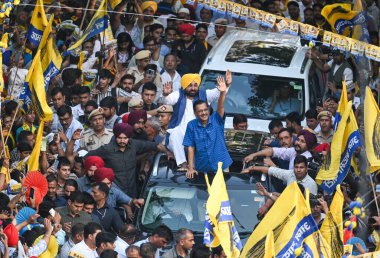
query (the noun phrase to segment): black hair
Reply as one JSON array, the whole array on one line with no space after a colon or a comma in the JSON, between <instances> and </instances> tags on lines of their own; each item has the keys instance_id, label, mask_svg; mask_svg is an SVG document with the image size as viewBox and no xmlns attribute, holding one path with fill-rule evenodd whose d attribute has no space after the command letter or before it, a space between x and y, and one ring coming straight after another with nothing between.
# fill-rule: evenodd
<instances>
[{"instance_id":1,"label":"black hair","mask_svg":"<svg viewBox=\"0 0 380 258\"><path fill-rule=\"evenodd\" d=\"M299 8L300 8L298 3L295 1L289 1L287 5L287 7L292 6Z\"/></svg>"},{"instance_id":2,"label":"black hair","mask_svg":"<svg viewBox=\"0 0 380 258\"><path fill-rule=\"evenodd\" d=\"M96 239L96 247L99 248L100 248L101 244L104 243L114 243L116 240L116 235L113 234L108 232L101 232L97 234Z\"/></svg>"},{"instance_id":3,"label":"black hair","mask_svg":"<svg viewBox=\"0 0 380 258\"><path fill-rule=\"evenodd\" d=\"M152 243L148 242L143 244L140 246L140 254L142 258L149 258L154 257L157 249Z\"/></svg>"},{"instance_id":4,"label":"black hair","mask_svg":"<svg viewBox=\"0 0 380 258\"><path fill-rule=\"evenodd\" d=\"M82 192L84 203L84 205L92 204L95 205L95 201L90 193L86 192Z\"/></svg>"},{"instance_id":5,"label":"black hair","mask_svg":"<svg viewBox=\"0 0 380 258\"><path fill-rule=\"evenodd\" d=\"M306 166L307 168L308 162L306 157L301 155L297 155L294 160L294 165L297 164L304 163Z\"/></svg>"},{"instance_id":6,"label":"black hair","mask_svg":"<svg viewBox=\"0 0 380 258\"><path fill-rule=\"evenodd\" d=\"M164 225L160 225L153 230L152 235L157 235L162 238L165 238L167 242L171 242L173 239L173 234L171 230L168 226Z\"/></svg>"},{"instance_id":7,"label":"black hair","mask_svg":"<svg viewBox=\"0 0 380 258\"><path fill-rule=\"evenodd\" d=\"M84 239L88 239L88 238L90 234L94 234L97 230L102 230L102 228L98 223L94 222L90 222L84 226Z\"/></svg>"},{"instance_id":8,"label":"black hair","mask_svg":"<svg viewBox=\"0 0 380 258\"><path fill-rule=\"evenodd\" d=\"M286 119L290 121L291 123L295 122L296 124L301 125L301 117L298 112L293 112L289 113L286 117Z\"/></svg>"},{"instance_id":9,"label":"black hair","mask_svg":"<svg viewBox=\"0 0 380 258\"><path fill-rule=\"evenodd\" d=\"M288 132L291 137L293 133L293 131L289 128L283 128L279 131L278 135L279 135L284 132L286 132L284 131Z\"/></svg>"},{"instance_id":10,"label":"black hair","mask_svg":"<svg viewBox=\"0 0 380 258\"><path fill-rule=\"evenodd\" d=\"M32 151L33 149L31 145L25 142L20 142L19 144L18 142L17 149L20 152L28 151Z\"/></svg>"},{"instance_id":11,"label":"black hair","mask_svg":"<svg viewBox=\"0 0 380 258\"><path fill-rule=\"evenodd\" d=\"M196 25L196 31L198 31L198 29L202 28L206 30L207 32L208 30L208 26L204 23L200 23Z\"/></svg>"},{"instance_id":12,"label":"black hair","mask_svg":"<svg viewBox=\"0 0 380 258\"><path fill-rule=\"evenodd\" d=\"M60 93L61 93L63 97L65 95L63 89L60 87L55 87L51 90L50 95L52 97Z\"/></svg>"},{"instance_id":13,"label":"black hair","mask_svg":"<svg viewBox=\"0 0 380 258\"><path fill-rule=\"evenodd\" d=\"M142 92L144 92L144 90L148 90L153 91L157 93L157 87L154 83L150 82L148 82L144 84L142 88Z\"/></svg>"},{"instance_id":14,"label":"black hair","mask_svg":"<svg viewBox=\"0 0 380 258\"><path fill-rule=\"evenodd\" d=\"M145 72L149 70L150 69L156 71L157 71L157 65L153 64L149 64L145 66L144 70Z\"/></svg>"},{"instance_id":15,"label":"black hair","mask_svg":"<svg viewBox=\"0 0 380 258\"><path fill-rule=\"evenodd\" d=\"M69 87L73 86L75 82L75 80L81 77L82 73L83 72L79 69L75 68L66 68L68 69L64 69L64 70L61 77L64 84L64 86Z\"/></svg>"},{"instance_id":16,"label":"black hair","mask_svg":"<svg viewBox=\"0 0 380 258\"><path fill-rule=\"evenodd\" d=\"M43 218L48 218L50 214L49 212L51 209L55 209L56 207L55 201L54 201L50 199L44 199L42 203L39 205L38 210L38 214Z\"/></svg>"},{"instance_id":17,"label":"black hair","mask_svg":"<svg viewBox=\"0 0 380 258\"><path fill-rule=\"evenodd\" d=\"M86 107L91 106L95 108L93 109L97 109L99 107L97 103L95 103L97 102L93 100L89 100L85 106Z\"/></svg>"},{"instance_id":18,"label":"black hair","mask_svg":"<svg viewBox=\"0 0 380 258\"><path fill-rule=\"evenodd\" d=\"M118 254L119 253L114 250L108 249L101 252L103 253L100 254L100 258L115 258L119 257Z\"/></svg>"},{"instance_id":19,"label":"black hair","mask_svg":"<svg viewBox=\"0 0 380 258\"><path fill-rule=\"evenodd\" d=\"M176 28L174 27L169 27L171 26L167 27L165 30L165 34L166 33L170 30L173 30L177 32Z\"/></svg>"},{"instance_id":20,"label":"black hair","mask_svg":"<svg viewBox=\"0 0 380 258\"><path fill-rule=\"evenodd\" d=\"M67 105L63 105L63 106L58 108L57 113L58 117L62 117L66 115L67 114L69 114L69 116L72 116L72 111L71 107Z\"/></svg>"},{"instance_id":21,"label":"black hair","mask_svg":"<svg viewBox=\"0 0 380 258\"><path fill-rule=\"evenodd\" d=\"M118 46L123 42L127 42L129 43L127 47L128 59L130 59L133 55L133 50L135 47L135 46L131 37L128 32L121 32L117 37L117 42Z\"/></svg>"},{"instance_id":22,"label":"black hair","mask_svg":"<svg viewBox=\"0 0 380 258\"><path fill-rule=\"evenodd\" d=\"M106 183L101 182L97 182L93 184L93 187L97 187L99 191L103 192L106 196L107 198L109 194L109 190L110 190Z\"/></svg>"},{"instance_id":23,"label":"black hair","mask_svg":"<svg viewBox=\"0 0 380 258\"><path fill-rule=\"evenodd\" d=\"M173 57L177 58L177 55L174 53L169 53L165 55L164 58L164 63L168 57L171 56L175 56Z\"/></svg>"},{"instance_id":24,"label":"black hair","mask_svg":"<svg viewBox=\"0 0 380 258\"><path fill-rule=\"evenodd\" d=\"M48 174L46 177L47 182L49 183L54 182L52 181L58 182L57 178L55 174Z\"/></svg>"},{"instance_id":25,"label":"black hair","mask_svg":"<svg viewBox=\"0 0 380 258\"><path fill-rule=\"evenodd\" d=\"M74 237L75 237L75 235L79 234L83 234L85 225L81 223L75 223L71 228L71 236Z\"/></svg>"},{"instance_id":26,"label":"black hair","mask_svg":"<svg viewBox=\"0 0 380 258\"><path fill-rule=\"evenodd\" d=\"M76 202L77 203L84 203L83 193L79 191L75 191L70 194L69 199L72 203Z\"/></svg>"},{"instance_id":27,"label":"black hair","mask_svg":"<svg viewBox=\"0 0 380 258\"><path fill-rule=\"evenodd\" d=\"M143 44L145 49L145 46L148 42L153 41L155 44L156 42L153 36L149 35L145 36L143 39Z\"/></svg>"},{"instance_id":28,"label":"black hair","mask_svg":"<svg viewBox=\"0 0 380 258\"><path fill-rule=\"evenodd\" d=\"M17 109L18 103L15 101L12 100L7 102L4 105L4 112L9 115L11 115L13 111L15 111Z\"/></svg>"},{"instance_id":29,"label":"black hair","mask_svg":"<svg viewBox=\"0 0 380 258\"><path fill-rule=\"evenodd\" d=\"M313 9L317 7L320 7L318 8L322 9L325 7L323 5L319 3L315 3L314 5L313 3Z\"/></svg>"},{"instance_id":30,"label":"black hair","mask_svg":"<svg viewBox=\"0 0 380 258\"><path fill-rule=\"evenodd\" d=\"M70 162L67 158L63 156L58 158L58 162L57 169L59 169L63 166L69 166L70 168L71 164Z\"/></svg>"},{"instance_id":31,"label":"black hair","mask_svg":"<svg viewBox=\"0 0 380 258\"><path fill-rule=\"evenodd\" d=\"M313 12L313 8L309 7L308 7L304 9L304 13L307 11L309 11Z\"/></svg>"},{"instance_id":32,"label":"black hair","mask_svg":"<svg viewBox=\"0 0 380 258\"><path fill-rule=\"evenodd\" d=\"M135 76L134 76L130 74L127 74L123 76L120 80L120 82L122 82L127 79L129 79L133 81L133 85L134 84L136 79Z\"/></svg>"},{"instance_id":33,"label":"black hair","mask_svg":"<svg viewBox=\"0 0 380 258\"><path fill-rule=\"evenodd\" d=\"M90 94L90 92L91 92L89 87L85 86L81 86L78 91L78 95L87 94L87 93Z\"/></svg>"},{"instance_id":34,"label":"black hair","mask_svg":"<svg viewBox=\"0 0 380 258\"><path fill-rule=\"evenodd\" d=\"M117 109L118 105L116 98L111 96L110 96L103 98L100 102L100 107L112 108L112 107L116 109Z\"/></svg>"},{"instance_id":35,"label":"black hair","mask_svg":"<svg viewBox=\"0 0 380 258\"><path fill-rule=\"evenodd\" d=\"M190 258L207 258L209 257L211 253L210 252L210 248L204 245L200 245L192 249L190 256Z\"/></svg>"},{"instance_id":36,"label":"black hair","mask_svg":"<svg viewBox=\"0 0 380 258\"><path fill-rule=\"evenodd\" d=\"M72 87L71 86L70 91L71 97L74 95L79 95L80 93L80 91L82 87L81 85L76 85Z\"/></svg>"},{"instance_id":37,"label":"black hair","mask_svg":"<svg viewBox=\"0 0 380 258\"><path fill-rule=\"evenodd\" d=\"M214 248L212 248L212 256L213 258L215 254L216 255L221 256L223 249L221 245L218 246Z\"/></svg>"},{"instance_id":38,"label":"black hair","mask_svg":"<svg viewBox=\"0 0 380 258\"><path fill-rule=\"evenodd\" d=\"M271 130L272 130L277 127L283 127L282 121L279 119L275 119L271 120L268 126L268 129Z\"/></svg>"},{"instance_id":39,"label":"black hair","mask_svg":"<svg viewBox=\"0 0 380 258\"><path fill-rule=\"evenodd\" d=\"M233 125L236 125L240 123L246 123L247 121L247 117L243 114L235 114L233 118Z\"/></svg>"},{"instance_id":40,"label":"black hair","mask_svg":"<svg viewBox=\"0 0 380 258\"><path fill-rule=\"evenodd\" d=\"M318 111L317 113L316 109L310 109L305 113L305 117L308 119L317 119L318 115Z\"/></svg>"},{"instance_id":41,"label":"black hair","mask_svg":"<svg viewBox=\"0 0 380 258\"><path fill-rule=\"evenodd\" d=\"M10 201L10 200L9 196L4 193L0 192L0 208L1 210L5 210L7 207Z\"/></svg>"},{"instance_id":42,"label":"black hair","mask_svg":"<svg viewBox=\"0 0 380 258\"><path fill-rule=\"evenodd\" d=\"M195 101L194 101L193 105L193 109L194 113L196 111L196 107L199 105L206 104L207 108L208 107L208 103L206 101L199 99Z\"/></svg>"},{"instance_id":43,"label":"black hair","mask_svg":"<svg viewBox=\"0 0 380 258\"><path fill-rule=\"evenodd\" d=\"M17 138L17 142L25 142L27 141L27 137L31 136L32 135L34 134L32 132L27 130L24 130L20 132Z\"/></svg>"},{"instance_id":44,"label":"black hair","mask_svg":"<svg viewBox=\"0 0 380 258\"><path fill-rule=\"evenodd\" d=\"M78 184L76 180L72 179L68 179L65 181L64 188L67 186L73 186L75 189L76 192L78 189Z\"/></svg>"},{"instance_id":45,"label":"black hair","mask_svg":"<svg viewBox=\"0 0 380 258\"><path fill-rule=\"evenodd\" d=\"M111 79L112 81L113 77L113 76L111 72L107 69L101 69L99 73L99 78L104 78Z\"/></svg>"}]
</instances>

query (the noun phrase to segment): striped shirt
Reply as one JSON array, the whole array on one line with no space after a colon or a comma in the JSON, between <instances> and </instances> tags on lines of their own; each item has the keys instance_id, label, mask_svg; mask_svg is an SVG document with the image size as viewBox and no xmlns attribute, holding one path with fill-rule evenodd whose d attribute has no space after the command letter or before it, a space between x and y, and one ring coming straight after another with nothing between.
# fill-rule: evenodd
<instances>
[{"instance_id":1,"label":"striped shirt","mask_svg":"<svg viewBox=\"0 0 380 258\"><path fill-rule=\"evenodd\" d=\"M107 89L107 90L99 93L92 97L95 99L96 99L97 104L100 105L101 100L102 100L106 97L112 96L113 97L131 97L131 94L127 92L122 89L118 88L116 88L116 96L113 96L112 91L112 89L109 85Z\"/></svg>"}]
</instances>

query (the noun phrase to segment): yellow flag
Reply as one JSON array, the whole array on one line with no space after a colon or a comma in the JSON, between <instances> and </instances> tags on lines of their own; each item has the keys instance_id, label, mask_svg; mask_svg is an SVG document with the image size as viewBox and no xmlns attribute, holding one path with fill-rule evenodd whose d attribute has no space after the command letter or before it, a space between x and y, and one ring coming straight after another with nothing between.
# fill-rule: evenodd
<instances>
[{"instance_id":1,"label":"yellow flag","mask_svg":"<svg viewBox=\"0 0 380 258\"><path fill-rule=\"evenodd\" d=\"M45 91L47 91L51 80L57 75L59 74L60 66L61 68L62 58L54 43L54 38L50 36L52 29L52 23L54 19L54 14L50 18L49 22L45 29L38 49L42 50L41 51L41 64L44 77L44 81Z\"/></svg>"},{"instance_id":2,"label":"yellow flag","mask_svg":"<svg viewBox=\"0 0 380 258\"><path fill-rule=\"evenodd\" d=\"M264 243L268 232L273 231L275 244L276 257L294 257L295 250L303 246L304 240L318 230L318 226L312 216L309 208L296 182L293 182L286 188L263 219L250 236L243 249L240 257L244 258L249 257L263 257L265 252L265 247Z\"/></svg>"},{"instance_id":3,"label":"yellow flag","mask_svg":"<svg viewBox=\"0 0 380 258\"><path fill-rule=\"evenodd\" d=\"M28 160L28 171L34 171L39 170L39 158L41 149L43 133L44 125L44 121L41 121L39 126L37 134L36 139L35 145L31 154Z\"/></svg>"},{"instance_id":4,"label":"yellow flag","mask_svg":"<svg viewBox=\"0 0 380 258\"><path fill-rule=\"evenodd\" d=\"M371 167L376 167L380 166L380 111L376 101L373 96L371 89L368 87L366 87L366 92L364 104L364 119L365 141L365 145L367 157Z\"/></svg>"},{"instance_id":5,"label":"yellow flag","mask_svg":"<svg viewBox=\"0 0 380 258\"><path fill-rule=\"evenodd\" d=\"M37 47L39 46L45 27L48 25L48 22L45 14L43 0L37 0L32 16L29 26L28 31L27 38L30 43Z\"/></svg>"},{"instance_id":6,"label":"yellow flag","mask_svg":"<svg viewBox=\"0 0 380 258\"><path fill-rule=\"evenodd\" d=\"M98 9L95 14L92 18L86 29L83 33L82 37L73 45L68 49L68 53L69 52L81 46L83 42L89 39L94 37L104 30L108 27L108 20L107 7L106 0L102 0L102 1Z\"/></svg>"},{"instance_id":7,"label":"yellow flag","mask_svg":"<svg viewBox=\"0 0 380 258\"><path fill-rule=\"evenodd\" d=\"M82 66L84 61L85 53L82 51L81 50L78 63L77 68L81 70L82 70Z\"/></svg>"},{"instance_id":8,"label":"yellow flag","mask_svg":"<svg viewBox=\"0 0 380 258\"><path fill-rule=\"evenodd\" d=\"M209 246L215 247L220 244L228 258L234 258L239 257L241 246L242 248L238 233L235 227L230 204L222 170L222 162L218 162L218 170L213 180L212 185L208 187L209 195L206 205L206 217L205 224L204 243ZM207 183L208 182L207 175L206 176Z\"/></svg>"},{"instance_id":9,"label":"yellow flag","mask_svg":"<svg viewBox=\"0 0 380 258\"><path fill-rule=\"evenodd\" d=\"M264 258L273 258L277 257L275 255L274 240L273 231L269 231L266 238L265 245L265 249Z\"/></svg>"},{"instance_id":10,"label":"yellow flag","mask_svg":"<svg viewBox=\"0 0 380 258\"><path fill-rule=\"evenodd\" d=\"M112 9L116 9L114 8L122 2L122 0L109 0L109 4Z\"/></svg>"},{"instance_id":11,"label":"yellow flag","mask_svg":"<svg viewBox=\"0 0 380 258\"><path fill-rule=\"evenodd\" d=\"M2 53L1 49L0 50L0 91L1 93L4 89L4 80L3 75L2 62L3 60ZM0 49L1 48L5 48L4 49L8 47L8 33L5 33L2 38L0 44Z\"/></svg>"},{"instance_id":12,"label":"yellow flag","mask_svg":"<svg viewBox=\"0 0 380 258\"><path fill-rule=\"evenodd\" d=\"M326 5L322 10L321 13L332 28L333 32L336 33L346 36L351 36L349 35L351 31L350 29L351 21L355 16L356 16L358 12L354 11L351 10L351 4L348 3L346 4L339 3L339 4Z\"/></svg>"},{"instance_id":13,"label":"yellow flag","mask_svg":"<svg viewBox=\"0 0 380 258\"><path fill-rule=\"evenodd\" d=\"M343 181L349 171L354 151L361 145L361 138L360 134L354 113L352 109L352 102L347 102L347 93L345 81L342 81L343 87L339 104L335 117L334 126L335 131L330 149L316 178L318 183L321 183L322 188L329 194L335 190L337 185ZM322 184L320 180L324 180ZM347 113L348 111L348 116L346 119Z\"/></svg>"},{"instance_id":14,"label":"yellow flag","mask_svg":"<svg viewBox=\"0 0 380 258\"><path fill-rule=\"evenodd\" d=\"M46 101L46 95L44 85L44 78L41 65L41 60L40 56L41 50L38 50L34 58L31 66L28 73L25 81L26 87L30 94L30 102L28 103L33 109L39 117L40 121L50 121L53 117L53 113Z\"/></svg>"},{"instance_id":15,"label":"yellow flag","mask_svg":"<svg viewBox=\"0 0 380 258\"><path fill-rule=\"evenodd\" d=\"M343 214L342 209L343 211L344 198L339 185L338 185L333 199L329 209L329 211L324 220L320 229L321 234L331 248L332 253L327 257L338 258L342 257L343 253Z\"/></svg>"}]
</instances>

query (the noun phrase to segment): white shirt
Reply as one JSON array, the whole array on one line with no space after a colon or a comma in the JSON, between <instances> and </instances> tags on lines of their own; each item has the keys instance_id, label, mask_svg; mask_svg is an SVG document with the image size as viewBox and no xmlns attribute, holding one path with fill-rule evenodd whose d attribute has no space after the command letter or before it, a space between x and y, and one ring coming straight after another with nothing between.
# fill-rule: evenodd
<instances>
[{"instance_id":1,"label":"white shirt","mask_svg":"<svg viewBox=\"0 0 380 258\"><path fill-rule=\"evenodd\" d=\"M117 236L117 240L115 242L115 251L118 252L118 257L121 258L127 258L126 254L126 250L129 246L129 244L124 241L124 240Z\"/></svg>"},{"instance_id":2,"label":"white shirt","mask_svg":"<svg viewBox=\"0 0 380 258\"><path fill-rule=\"evenodd\" d=\"M298 153L296 151L294 147L290 148L272 148L273 150L273 157L289 161L289 170L293 170L294 168L294 160ZM308 151L306 151L299 155L301 155L307 158L307 159L312 157L311 153Z\"/></svg>"},{"instance_id":3,"label":"white shirt","mask_svg":"<svg viewBox=\"0 0 380 258\"><path fill-rule=\"evenodd\" d=\"M342 80L344 79L347 85L348 84L350 83L353 82L353 73L352 69L348 68L346 68L343 73L343 77ZM341 65L336 64L333 73L335 76L336 71L339 69ZM330 68L332 67L333 60L331 60L327 63Z\"/></svg>"},{"instance_id":4,"label":"white shirt","mask_svg":"<svg viewBox=\"0 0 380 258\"><path fill-rule=\"evenodd\" d=\"M89 247L88 247L84 241L83 239L82 241L77 244L72 248L71 249L69 255L71 255L74 257L73 253L78 253L82 255L87 258L97 258L99 257L96 251L96 249L93 250Z\"/></svg>"},{"instance_id":5,"label":"white shirt","mask_svg":"<svg viewBox=\"0 0 380 258\"><path fill-rule=\"evenodd\" d=\"M188 122L195 119L196 118L193 109L193 101L187 98L186 101L186 107L184 113L184 114L180 123L179 126L183 128L184 132L186 129ZM164 104L171 105L173 106L178 102L180 94L179 91L175 91L165 97L163 97L163 100ZM218 99L220 94L218 89L214 89L210 90L206 90L207 100L208 104L210 104L217 99Z\"/></svg>"},{"instance_id":6,"label":"white shirt","mask_svg":"<svg viewBox=\"0 0 380 258\"><path fill-rule=\"evenodd\" d=\"M295 181L301 184L310 191L313 195L317 195L318 189L316 182L308 175L306 175L306 177L301 180L297 180L296 178L293 170L287 170L274 167L270 167L268 170L268 174L282 180L283 181L288 185Z\"/></svg>"},{"instance_id":7,"label":"white shirt","mask_svg":"<svg viewBox=\"0 0 380 258\"><path fill-rule=\"evenodd\" d=\"M173 91L179 91L179 90L181 87L181 78L180 74L176 71L175 72L174 78L172 78L170 74L165 70L161 75L162 85L163 85L168 82L172 82L173 84Z\"/></svg>"},{"instance_id":8,"label":"white shirt","mask_svg":"<svg viewBox=\"0 0 380 258\"><path fill-rule=\"evenodd\" d=\"M77 120L79 120L79 117L83 115L84 115L84 110L82 110L81 105L82 104L79 104L77 105L73 107L72 106L72 111L73 117Z\"/></svg>"},{"instance_id":9,"label":"white shirt","mask_svg":"<svg viewBox=\"0 0 380 258\"><path fill-rule=\"evenodd\" d=\"M141 247L141 245L145 243L149 243L150 242L149 240L149 236L147 239L143 240L141 240L133 244L134 245L140 247ZM160 249L157 249L155 254L155 258L160 258Z\"/></svg>"},{"instance_id":10,"label":"white shirt","mask_svg":"<svg viewBox=\"0 0 380 258\"><path fill-rule=\"evenodd\" d=\"M82 130L81 135L83 134L83 129L84 129L82 125L79 121L74 118L73 118L71 123L68 129L65 131L64 132L69 141L70 141L74 133L77 129L81 129ZM80 146L80 139L78 140L76 140L74 147L74 153L75 151L76 153ZM63 141L61 144L64 151L66 151L66 145ZM63 130L61 123L58 124L58 129L62 129Z\"/></svg>"}]
</instances>

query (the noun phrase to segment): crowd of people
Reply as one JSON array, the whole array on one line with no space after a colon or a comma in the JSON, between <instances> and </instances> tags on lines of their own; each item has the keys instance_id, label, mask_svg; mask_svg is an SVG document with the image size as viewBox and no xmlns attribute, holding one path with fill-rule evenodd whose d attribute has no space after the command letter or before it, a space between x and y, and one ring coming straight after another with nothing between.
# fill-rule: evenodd
<instances>
[{"instance_id":1,"label":"crowd of people","mask_svg":"<svg viewBox=\"0 0 380 258\"><path fill-rule=\"evenodd\" d=\"M200 69L207 55L228 30L261 30L276 32L276 28L270 29L249 21L218 13L195 3L174 0L150 1L121 1L109 14L110 27L115 40L106 43L99 35L83 42L80 50L85 54L82 61L80 51L73 51L63 59L59 74L51 80L45 97L53 112L53 120L45 122L39 160L40 178L28 170L28 160L36 145L39 120L36 110L22 108L24 82L38 46L28 41L28 28L36 1L23 0L2 23L2 32L9 32L9 47L3 51L3 75L6 86L2 93L1 110L1 123L2 129L0 187L0 257L71 257L186 258L227 257L221 246L211 249L202 245L195 245L193 230L184 228L174 232L165 225L158 226L148 236L133 225L136 210L144 206L145 201L140 195L142 187L151 174L154 155L160 151L175 161L178 173L183 173L190 179L208 173L215 173L221 160L224 172L228 172L233 161L225 143L224 132L225 116L224 102L230 87L234 87L234 71L227 70L224 76L217 77L214 90L201 88ZM240 173L263 173L273 177L271 191L260 183L256 185L259 194L265 197L266 202L258 211L258 217L263 218L286 186L297 180L301 188L308 188L311 194L311 206L313 218L320 225L326 215L331 198L323 193L315 180L321 162L328 152L334 133L333 125L342 92L342 81L346 81L348 99L352 101L357 121L363 133L363 87L357 87L365 79L371 87L376 100L378 100L378 63L371 60L371 68L367 74L356 68L354 58L347 58L343 52L316 45L305 54L310 60L323 94L305 114L306 126L302 123L303 115L290 109L283 116L269 122L270 137L264 142L264 149L244 157L244 163L250 164ZM80 39L78 31L84 30L102 1L58 0L44 7L47 15L54 15L52 36L59 52L64 53ZM284 1L278 0L235 1L236 2L328 30L332 28L321 14L323 7L333 1L321 0ZM374 249L379 241L380 217L373 201L367 208L367 217L358 219L353 237L346 242L354 245L353 254L361 254ZM347 207L358 196L364 195L366 204L375 198L366 193L369 183L360 165L362 172L357 174L351 169L341 186ZM379 45L379 10L374 0L367 0L364 5L372 44ZM291 102L292 98L286 93L289 85L284 85L268 109L275 114L281 101ZM249 125L246 114L235 114L233 122L234 130L246 131ZM357 160L363 159L363 148L354 153ZM262 166L251 165L253 161L262 159ZM346 209L345 218L350 219L353 215ZM380 177L374 176L375 183L380 182ZM210 109L210 104L215 104L215 110Z\"/></svg>"}]
</instances>

